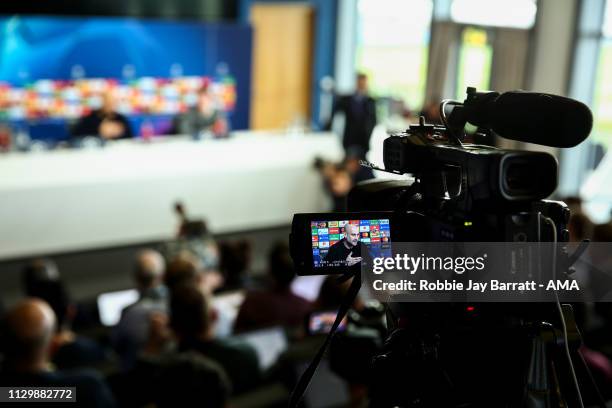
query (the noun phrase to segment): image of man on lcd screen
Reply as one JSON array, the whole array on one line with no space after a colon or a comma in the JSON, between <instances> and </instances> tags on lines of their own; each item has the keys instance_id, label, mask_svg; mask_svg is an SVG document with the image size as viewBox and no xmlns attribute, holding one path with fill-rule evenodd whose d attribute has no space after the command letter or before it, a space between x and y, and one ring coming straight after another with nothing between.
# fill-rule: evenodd
<instances>
[{"instance_id":1,"label":"image of man on lcd screen","mask_svg":"<svg viewBox=\"0 0 612 408\"><path fill-rule=\"evenodd\" d=\"M330 247L328 252L324 259L329 265L339 265L352 266L357 264L362 261L361 250L359 243L360 236L359 225L350 224L346 224L344 228L344 238L340 240Z\"/></svg>"}]
</instances>

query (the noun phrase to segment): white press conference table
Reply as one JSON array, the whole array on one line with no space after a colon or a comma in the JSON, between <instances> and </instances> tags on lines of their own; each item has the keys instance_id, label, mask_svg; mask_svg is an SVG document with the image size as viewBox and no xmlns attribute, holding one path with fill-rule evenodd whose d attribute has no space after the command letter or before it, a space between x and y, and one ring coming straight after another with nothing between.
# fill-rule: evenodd
<instances>
[{"instance_id":1,"label":"white press conference table","mask_svg":"<svg viewBox=\"0 0 612 408\"><path fill-rule=\"evenodd\" d=\"M329 210L329 203L318 174L313 168L314 157L319 156L332 160L342 159L342 148L337 137L330 133L285 134L270 132L236 132L231 139L194 141L186 137L170 137L145 143L139 140L119 141L108 144L103 148L87 150L61 150L0 155L0 260L37 255L87 250L165 240L174 236L178 222L172 206L178 199L184 203L190 216L205 218L213 233L228 233L290 224L294 212L313 212Z\"/></svg>"}]
</instances>

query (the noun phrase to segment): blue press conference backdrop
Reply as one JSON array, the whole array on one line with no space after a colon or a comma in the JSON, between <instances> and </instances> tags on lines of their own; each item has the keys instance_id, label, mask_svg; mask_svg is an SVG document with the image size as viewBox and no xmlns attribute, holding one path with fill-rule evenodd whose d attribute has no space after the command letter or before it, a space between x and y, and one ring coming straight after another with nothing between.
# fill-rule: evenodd
<instances>
[{"instance_id":1,"label":"blue press conference backdrop","mask_svg":"<svg viewBox=\"0 0 612 408\"><path fill-rule=\"evenodd\" d=\"M146 76L170 78L177 76L216 76L225 70L236 80L237 100L235 109L231 116L232 127L236 129L248 128L250 92L252 30L248 24L207 24L192 22L174 22L120 18L13 17L0 17L0 81L6 81L18 87L38 79L74 79L78 77L130 79Z\"/></svg>"}]
</instances>

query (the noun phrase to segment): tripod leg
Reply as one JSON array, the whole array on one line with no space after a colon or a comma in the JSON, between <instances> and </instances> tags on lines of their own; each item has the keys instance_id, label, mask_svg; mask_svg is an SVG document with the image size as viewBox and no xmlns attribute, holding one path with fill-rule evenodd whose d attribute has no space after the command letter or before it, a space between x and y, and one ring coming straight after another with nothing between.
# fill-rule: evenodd
<instances>
[{"instance_id":1,"label":"tripod leg","mask_svg":"<svg viewBox=\"0 0 612 408\"><path fill-rule=\"evenodd\" d=\"M579 349L582 344L582 340L580 332L576 323L573 311L572 306L568 304L562 304L562 310L566 325L568 345L571 359L575 369L577 379L580 387L585 391L585 395L589 397L589 402L596 404L601 407L605 407L605 402L600 392L589 368L584 358ZM563 333L558 334L562 342L564 338ZM563 346L563 343L558 341L557 344Z\"/></svg>"},{"instance_id":2,"label":"tripod leg","mask_svg":"<svg viewBox=\"0 0 612 408\"><path fill-rule=\"evenodd\" d=\"M535 334L534 332L531 337L531 349L527 372L526 381L522 406L529 408L548 408L554 406L552 401L553 389L551 378L551 370L546 341L540 327Z\"/></svg>"}]
</instances>

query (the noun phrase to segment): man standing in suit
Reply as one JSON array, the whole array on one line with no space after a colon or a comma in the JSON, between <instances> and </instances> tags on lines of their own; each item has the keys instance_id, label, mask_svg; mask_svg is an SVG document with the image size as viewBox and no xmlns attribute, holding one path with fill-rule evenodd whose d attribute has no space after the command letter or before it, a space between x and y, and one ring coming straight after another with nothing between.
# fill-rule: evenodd
<instances>
[{"instance_id":1,"label":"man standing in suit","mask_svg":"<svg viewBox=\"0 0 612 408\"><path fill-rule=\"evenodd\" d=\"M345 122L343 138L343 146L346 152L360 152L361 159L364 159L369 149L369 145L370 137L377 121L376 116L376 104L374 99L368 93L368 77L362 73L358 73L356 79L356 91L350 95L341 96L336 100L330 120L327 126L327 130L331 128L331 123L335 114L342 112L345 117Z\"/></svg>"}]
</instances>

